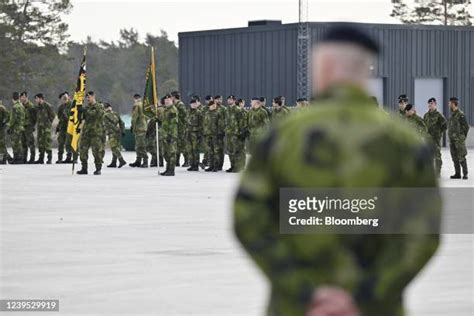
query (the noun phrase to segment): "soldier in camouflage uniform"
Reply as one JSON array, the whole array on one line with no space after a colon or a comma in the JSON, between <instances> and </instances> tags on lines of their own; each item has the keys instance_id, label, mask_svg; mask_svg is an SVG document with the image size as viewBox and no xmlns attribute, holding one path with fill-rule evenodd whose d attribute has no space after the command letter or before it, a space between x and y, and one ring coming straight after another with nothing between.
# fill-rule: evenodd
<instances>
[{"instance_id":1,"label":"soldier in camouflage uniform","mask_svg":"<svg viewBox=\"0 0 474 316\"><path fill-rule=\"evenodd\" d=\"M434 254L439 244L439 235L408 235L280 234L279 201L280 188L289 187L351 188L366 187L433 187L437 192L437 178L434 171L428 143L397 119L393 120L381 111L374 111L368 95L360 87L366 86L369 66L373 62L376 45L369 37L351 26L339 26L328 31L313 54L313 64L316 69L313 91L317 92L317 101L306 110L297 112L280 121L262 135L255 147L237 192L234 208L235 233L245 249L268 278L271 285L271 292L267 315L307 315L314 292L326 285L341 288L353 298L362 316L403 316L403 291ZM441 205L437 203L420 213L420 222L434 222L438 228Z\"/></svg>"},{"instance_id":2,"label":"soldier in camouflage uniform","mask_svg":"<svg viewBox=\"0 0 474 316\"><path fill-rule=\"evenodd\" d=\"M207 145L208 153L208 168L205 169L206 172L217 172L219 169L219 152L217 146L218 141L219 125L219 120L220 114L215 101L210 101L208 105L208 109L204 116L203 123L203 135L205 139Z\"/></svg>"},{"instance_id":3,"label":"soldier in camouflage uniform","mask_svg":"<svg viewBox=\"0 0 474 316\"><path fill-rule=\"evenodd\" d=\"M208 168L209 154L209 149L207 148L207 144L206 139L203 135L202 147L204 152L204 156L202 162L201 161L200 166L202 169L206 169L207 166ZM213 102L213 97L211 95L207 95L205 98L205 105L202 106L203 119L209 109L209 104L212 100Z\"/></svg>"},{"instance_id":4,"label":"soldier in camouflage uniform","mask_svg":"<svg viewBox=\"0 0 474 316\"><path fill-rule=\"evenodd\" d=\"M69 120L69 116L72 105L68 92L64 92L58 96L61 102L58 108L57 114L58 120L58 124L56 130L58 145L58 159L56 162L57 164L66 163L72 163L72 155L73 151L71 145L71 136L67 132L67 128ZM64 152L66 152L66 158L64 161L63 158Z\"/></svg>"},{"instance_id":5,"label":"soldier in camouflage uniform","mask_svg":"<svg viewBox=\"0 0 474 316\"><path fill-rule=\"evenodd\" d=\"M202 142L203 134L202 136L203 122L203 114L200 108L201 104L199 98L194 97L190 102L191 107L188 113L187 120L187 141L190 149L189 152L189 157L190 167L186 170L191 171L199 171L200 146Z\"/></svg>"},{"instance_id":6,"label":"soldier in camouflage uniform","mask_svg":"<svg viewBox=\"0 0 474 316\"><path fill-rule=\"evenodd\" d=\"M398 99L399 109L398 113L401 118L405 118L406 117L405 112L406 114L406 106L407 106L409 101L407 96L405 94L401 94Z\"/></svg>"},{"instance_id":7,"label":"soldier in camouflage uniform","mask_svg":"<svg viewBox=\"0 0 474 316\"><path fill-rule=\"evenodd\" d=\"M441 139L447 128L447 121L443 115L437 109L437 102L435 98L430 98L428 101L428 112L425 114L423 119L427 127L427 132L431 141L433 145L434 151L434 163L439 177L441 170L442 165L441 150Z\"/></svg>"},{"instance_id":8,"label":"soldier in camouflage uniform","mask_svg":"<svg viewBox=\"0 0 474 316\"><path fill-rule=\"evenodd\" d=\"M171 94L174 105L178 111L179 124L178 127L178 145L176 155L177 155L176 160L176 166L180 166L180 158L182 153L184 158L184 162L182 167L189 167L189 163L188 154L189 147L186 142L187 137L186 136L187 119L188 109L186 105L181 101L180 94L178 91L173 91Z\"/></svg>"},{"instance_id":9,"label":"soldier in camouflage uniform","mask_svg":"<svg viewBox=\"0 0 474 316\"><path fill-rule=\"evenodd\" d=\"M104 154L105 150L103 141L104 129L104 110L103 105L97 102L93 91L90 91L85 95L88 103L86 107L80 111L80 119L82 127L79 130L80 134L79 147L80 158L82 167L77 173L78 174L83 175L88 173L88 152L91 147L94 158L95 168L94 175L100 175L102 167Z\"/></svg>"},{"instance_id":10,"label":"soldier in camouflage uniform","mask_svg":"<svg viewBox=\"0 0 474 316\"><path fill-rule=\"evenodd\" d=\"M165 95L165 109L163 113L163 117L162 124L160 131L163 138L163 150L164 158L166 161L166 170L160 174L164 176L175 176L175 170L177 154L178 132L179 119L178 115L178 110L175 106L171 95Z\"/></svg>"},{"instance_id":11,"label":"soldier in camouflage uniform","mask_svg":"<svg viewBox=\"0 0 474 316\"><path fill-rule=\"evenodd\" d=\"M20 100L25 110L25 123L22 142L23 148L23 157L24 161L31 164L35 163L35 140L34 135L37 117L36 108L30 100L29 102L28 96L26 90L20 94ZM27 161L28 152L28 148L30 151L30 157Z\"/></svg>"},{"instance_id":12,"label":"soldier in camouflage uniform","mask_svg":"<svg viewBox=\"0 0 474 316\"><path fill-rule=\"evenodd\" d=\"M448 128L448 135L450 146L451 157L454 164L455 174L450 179L461 179L461 168L462 166L463 179L468 179L468 169L466 157L467 155L467 150L465 142L470 127L463 112L459 108L459 100L454 97L450 98L449 105L451 112L451 116L449 117Z\"/></svg>"},{"instance_id":13,"label":"soldier in camouflage uniform","mask_svg":"<svg viewBox=\"0 0 474 316\"><path fill-rule=\"evenodd\" d=\"M290 113L290 111L286 105L284 105L283 100L280 98L282 97L277 97L273 99L272 108L273 108L272 115L272 119L278 119L285 116Z\"/></svg>"},{"instance_id":14,"label":"soldier in camouflage uniform","mask_svg":"<svg viewBox=\"0 0 474 316\"><path fill-rule=\"evenodd\" d=\"M9 124L9 131L13 152L13 157L12 164L24 164L24 156L23 143L25 124L25 110L24 106L20 103L20 97L18 92L14 92L12 97L13 103Z\"/></svg>"},{"instance_id":15,"label":"soldier in camouflage uniform","mask_svg":"<svg viewBox=\"0 0 474 316\"><path fill-rule=\"evenodd\" d=\"M148 156L146 150L146 143L147 121L143 111L143 104L141 100L141 96L138 94L134 94L134 104L132 110L132 115L131 130L135 137L135 144L136 158L135 162L128 164L132 167L137 167L148 168Z\"/></svg>"},{"instance_id":16,"label":"soldier in camouflage uniform","mask_svg":"<svg viewBox=\"0 0 474 316\"><path fill-rule=\"evenodd\" d=\"M258 136L259 136L269 123L269 117L266 110L263 109L261 103L260 98L252 98L252 102L251 109L248 115L248 127L250 135L250 140L251 146L255 141Z\"/></svg>"},{"instance_id":17,"label":"soldier in camouflage uniform","mask_svg":"<svg viewBox=\"0 0 474 316\"><path fill-rule=\"evenodd\" d=\"M6 141L7 132L8 128L8 123L10 119L10 115L7 109L6 108L3 104L1 100L0 101L0 164L6 164L7 161L11 161L11 158L7 150Z\"/></svg>"},{"instance_id":18,"label":"soldier in camouflage uniform","mask_svg":"<svg viewBox=\"0 0 474 316\"><path fill-rule=\"evenodd\" d=\"M226 113L225 131L227 142L227 150L231 166L226 172L233 173L239 172L245 167L245 139L246 135L245 133L246 129L245 114L241 108L237 105L235 96L231 95L227 99L228 107Z\"/></svg>"},{"instance_id":19,"label":"soldier in camouflage uniform","mask_svg":"<svg viewBox=\"0 0 474 316\"><path fill-rule=\"evenodd\" d=\"M218 129L215 141L215 148L218 161L217 164L217 171L222 171L223 167L225 155L226 141L225 129L226 129L225 123L226 113L228 108L223 105L223 98L219 95L215 95L214 99L217 105L218 115Z\"/></svg>"},{"instance_id":20,"label":"soldier in camouflage uniform","mask_svg":"<svg viewBox=\"0 0 474 316\"><path fill-rule=\"evenodd\" d=\"M405 108L405 116L407 121L417 130L420 135L424 137L427 136L427 128L425 123L421 117L417 115L414 106L411 104L407 104Z\"/></svg>"},{"instance_id":21,"label":"soldier in camouflage uniform","mask_svg":"<svg viewBox=\"0 0 474 316\"><path fill-rule=\"evenodd\" d=\"M156 131L156 126L158 122L158 129L162 128L161 127L164 110L164 98L161 98L160 103L157 108L157 112L155 117L151 118L148 123L146 136L147 146L147 151L151 154L152 158L150 163L150 167L158 167L158 159L159 161L159 166L162 167L163 165L163 140L160 132L158 135L159 156L157 152Z\"/></svg>"},{"instance_id":22,"label":"soldier in camouflage uniform","mask_svg":"<svg viewBox=\"0 0 474 316\"><path fill-rule=\"evenodd\" d=\"M55 117L55 114L50 104L44 100L44 95L40 93L35 96L36 107L37 123L37 140L38 144L39 156L37 161L34 162L37 164L44 164L45 152L47 155L47 164L51 164L52 162L51 132L52 128L52 123Z\"/></svg>"},{"instance_id":23,"label":"soldier in camouflage uniform","mask_svg":"<svg viewBox=\"0 0 474 316\"><path fill-rule=\"evenodd\" d=\"M106 167L111 168L117 168L117 159L119 162L118 168L122 167L127 164L121 153L122 146L121 144L121 140L125 130L125 124L118 113L113 111L111 103L105 103L104 107L105 111L104 116L104 122L105 130L107 135L110 148L112 152L112 159L111 163Z\"/></svg>"}]
</instances>

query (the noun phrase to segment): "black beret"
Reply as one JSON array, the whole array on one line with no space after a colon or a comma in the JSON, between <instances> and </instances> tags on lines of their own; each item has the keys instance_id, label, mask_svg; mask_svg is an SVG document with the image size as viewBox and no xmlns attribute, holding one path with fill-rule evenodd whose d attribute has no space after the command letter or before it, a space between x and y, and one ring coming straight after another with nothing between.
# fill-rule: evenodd
<instances>
[{"instance_id":1,"label":"black beret","mask_svg":"<svg viewBox=\"0 0 474 316\"><path fill-rule=\"evenodd\" d=\"M323 37L321 42L325 43L334 42L342 42L351 43L359 46L375 54L379 54L379 47L376 41L363 31L354 25L348 24L346 25L339 25L329 28Z\"/></svg>"},{"instance_id":2,"label":"black beret","mask_svg":"<svg viewBox=\"0 0 474 316\"><path fill-rule=\"evenodd\" d=\"M40 93L39 93L34 96L40 99L44 99L44 94Z\"/></svg>"},{"instance_id":3,"label":"black beret","mask_svg":"<svg viewBox=\"0 0 474 316\"><path fill-rule=\"evenodd\" d=\"M214 99L219 99L223 97L220 95L216 95L215 94Z\"/></svg>"},{"instance_id":4,"label":"black beret","mask_svg":"<svg viewBox=\"0 0 474 316\"><path fill-rule=\"evenodd\" d=\"M172 98L172 95L170 94L166 94L164 97L164 99L167 99Z\"/></svg>"},{"instance_id":5,"label":"black beret","mask_svg":"<svg viewBox=\"0 0 474 316\"><path fill-rule=\"evenodd\" d=\"M211 95L207 95L205 98L206 101L212 100L213 97Z\"/></svg>"},{"instance_id":6,"label":"black beret","mask_svg":"<svg viewBox=\"0 0 474 316\"><path fill-rule=\"evenodd\" d=\"M409 110L413 109L413 105L411 104L407 104L405 108L405 111L411 111Z\"/></svg>"},{"instance_id":7,"label":"black beret","mask_svg":"<svg viewBox=\"0 0 474 316\"><path fill-rule=\"evenodd\" d=\"M260 101L261 103L261 99L258 97L254 97L250 100L255 101Z\"/></svg>"},{"instance_id":8,"label":"black beret","mask_svg":"<svg viewBox=\"0 0 474 316\"><path fill-rule=\"evenodd\" d=\"M134 96L132 97L137 98L141 98L141 95L139 94L134 94Z\"/></svg>"},{"instance_id":9,"label":"black beret","mask_svg":"<svg viewBox=\"0 0 474 316\"><path fill-rule=\"evenodd\" d=\"M69 93L68 92L64 92L58 95L60 96L57 98L61 99L64 95L69 95Z\"/></svg>"},{"instance_id":10,"label":"black beret","mask_svg":"<svg viewBox=\"0 0 474 316\"><path fill-rule=\"evenodd\" d=\"M192 99L194 99L198 101L200 101L201 100L199 96L198 95L194 95L193 94Z\"/></svg>"},{"instance_id":11,"label":"black beret","mask_svg":"<svg viewBox=\"0 0 474 316\"><path fill-rule=\"evenodd\" d=\"M260 102L265 102L266 100L266 98L262 96L263 97L258 98L260 99Z\"/></svg>"},{"instance_id":12,"label":"black beret","mask_svg":"<svg viewBox=\"0 0 474 316\"><path fill-rule=\"evenodd\" d=\"M234 95L230 95L226 98L229 99L236 100L236 97Z\"/></svg>"},{"instance_id":13,"label":"black beret","mask_svg":"<svg viewBox=\"0 0 474 316\"><path fill-rule=\"evenodd\" d=\"M193 97L190 101L190 104L193 104L198 102L198 100L194 98Z\"/></svg>"},{"instance_id":14,"label":"black beret","mask_svg":"<svg viewBox=\"0 0 474 316\"><path fill-rule=\"evenodd\" d=\"M113 106L109 103L107 101L104 105L104 108L108 108Z\"/></svg>"},{"instance_id":15,"label":"black beret","mask_svg":"<svg viewBox=\"0 0 474 316\"><path fill-rule=\"evenodd\" d=\"M456 97L452 97L448 100L455 102L458 102L460 100Z\"/></svg>"},{"instance_id":16,"label":"black beret","mask_svg":"<svg viewBox=\"0 0 474 316\"><path fill-rule=\"evenodd\" d=\"M301 98L297 99L297 102L305 102L308 100L305 98Z\"/></svg>"},{"instance_id":17,"label":"black beret","mask_svg":"<svg viewBox=\"0 0 474 316\"><path fill-rule=\"evenodd\" d=\"M429 99L428 102L428 103L435 102L436 103L437 102L435 98L433 97Z\"/></svg>"}]
</instances>

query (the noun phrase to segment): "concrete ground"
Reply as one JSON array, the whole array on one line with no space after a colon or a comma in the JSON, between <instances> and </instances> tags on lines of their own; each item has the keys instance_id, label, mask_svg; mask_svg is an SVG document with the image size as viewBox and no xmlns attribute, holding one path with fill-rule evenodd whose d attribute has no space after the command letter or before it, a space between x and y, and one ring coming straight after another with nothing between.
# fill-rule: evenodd
<instances>
[{"instance_id":1,"label":"concrete ground","mask_svg":"<svg viewBox=\"0 0 474 316\"><path fill-rule=\"evenodd\" d=\"M175 178L156 176L157 169L104 169L102 176L71 176L71 165L32 165L12 166L0 167L0 299L60 299L60 313L41 313L41 315L240 315L263 315L268 290L265 280L240 248L233 235L231 205L239 175L222 173L190 173L179 167ZM472 235L443 235L441 246L436 256L406 292L408 315L420 316L447 315L474 316L474 240ZM446 180L453 171L447 152L443 152L445 163L442 174L442 186L474 186L474 150L469 155L472 174L470 181ZM126 160L133 161L133 153L125 153ZM111 159L108 152L105 160ZM30 314L18 312L14 315Z\"/></svg>"}]
</instances>

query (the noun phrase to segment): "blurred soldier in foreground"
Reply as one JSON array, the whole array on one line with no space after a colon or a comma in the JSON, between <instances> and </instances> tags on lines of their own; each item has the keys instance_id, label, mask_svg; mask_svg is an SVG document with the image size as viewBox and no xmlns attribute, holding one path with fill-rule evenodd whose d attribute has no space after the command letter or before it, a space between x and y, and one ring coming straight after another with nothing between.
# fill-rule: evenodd
<instances>
[{"instance_id":1,"label":"blurred soldier in foreground","mask_svg":"<svg viewBox=\"0 0 474 316\"><path fill-rule=\"evenodd\" d=\"M31 164L35 163L35 140L34 135L37 117L37 110L31 101L29 101L28 96L26 90L20 94L20 100L25 110L25 116L23 138L22 142L23 148L23 157L24 161ZM27 162L28 148L30 151L30 157Z\"/></svg>"},{"instance_id":2,"label":"blurred soldier in foreground","mask_svg":"<svg viewBox=\"0 0 474 316\"><path fill-rule=\"evenodd\" d=\"M72 159L71 136L67 132L67 128L69 120L69 116L72 104L68 92L64 92L59 95L60 103L57 113L58 120L58 124L56 128L57 139L58 143L58 159L55 163L71 163ZM66 152L66 158L64 161L63 158L64 152Z\"/></svg>"},{"instance_id":3,"label":"blurred soldier in foreground","mask_svg":"<svg viewBox=\"0 0 474 316\"><path fill-rule=\"evenodd\" d=\"M106 167L113 168L117 167L117 160L119 161L118 168L122 167L127 164L121 153L121 143L122 135L124 135L125 125L120 116L117 112L114 112L110 103L105 103L104 125L108 139L109 145L112 152L112 159L111 163Z\"/></svg>"},{"instance_id":4,"label":"blurred soldier in foreground","mask_svg":"<svg viewBox=\"0 0 474 316\"><path fill-rule=\"evenodd\" d=\"M459 100L454 97L449 100L449 107L451 111L451 115L449 119L448 128L448 135L450 146L450 151L455 170L455 174L450 179L461 179L461 168L462 166L463 179L468 179L468 169L466 157L467 155L467 150L465 142L469 129L469 125L463 112L459 108Z\"/></svg>"},{"instance_id":5,"label":"blurred soldier in foreground","mask_svg":"<svg viewBox=\"0 0 474 316\"><path fill-rule=\"evenodd\" d=\"M88 152L91 147L94 159L95 167L94 175L100 175L101 172L104 154L104 145L103 141L104 129L104 111L103 106L96 101L94 91L90 91L86 94L87 106L80 113L80 119L82 126L79 130L80 134L79 147L80 158L82 167L77 173L78 174L83 175L88 173Z\"/></svg>"},{"instance_id":6,"label":"blurred soldier in foreground","mask_svg":"<svg viewBox=\"0 0 474 316\"><path fill-rule=\"evenodd\" d=\"M428 112L425 114L423 119L427 127L427 132L432 143L434 147L434 163L439 177L441 170L442 165L441 150L441 139L447 128L447 121L443 115L437 110L437 102L435 98L430 98L428 101Z\"/></svg>"},{"instance_id":7,"label":"blurred soldier in foreground","mask_svg":"<svg viewBox=\"0 0 474 316\"><path fill-rule=\"evenodd\" d=\"M178 136L178 128L179 122L178 111L174 104L173 100L171 95L165 95L165 108L163 113L163 117L162 124L160 131L163 138L163 155L166 162L166 167L165 171L159 174L165 176L175 176L175 170L177 154Z\"/></svg>"},{"instance_id":8,"label":"blurred soldier in foreground","mask_svg":"<svg viewBox=\"0 0 474 316\"><path fill-rule=\"evenodd\" d=\"M426 136L427 130L426 124L420 116L418 116L413 105L411 104L407 104L405 108L405 116L407 120L418 132L422 137Z\"/></svg>"},{"instance_id":9,"label":"blurred soldier in foreground","mask_svg":"<svg viewBox=\"0 0 474 316\"><path fill-rule=\"evenodd\" d=\"M13 153L13 157L12 164L24 164L24 151L23 144L25 124L25 110L24 106L20 103L20 97L18 92L14 92L12 96L12 100L13 104L10 117L9 128L8 132L10 135Z\"/></svg>"},{"instance_id":10,"label":"blurred soldier in foreground","mask_svg":"<svg viewBox=\"0 0 474 316\"><path fill-rule=\"evenodd\" d=\"M200 109L200 102L198 98L194 97L190 102L191 108L188 113L187 120L187 141L189 149L189 157L190 167L186 170L191 171L199 171L199 166L200 144L202 143L203 115Z\"/></svg>"},{"instance_id":11,"label":"blurred soldier in foreground","mask_svg":"<svg viewBox=\"0 0 474 316\"><path fill-rule=\"evenodd\" d=\"M437 181L428 144L404 123L390 118L381 111L376 111L366 91L369 70L378 50L376 43L352 25L332 27L313 51L313 91L317 94L315 104L304 111L299 111L281 120L259 138L243 176L235 200L235 232L242 245L269 279L272 288L267 315L312 315L312 294L325 285L338 287L353 298L362 316L403 316L402 294L405 288L425 265L437 249L439 240L438 235L407 235L279 234L279 200L280 188L288 187L325 188L332 187L347 191L351 188L398 187L434 187L436 193ZM420 213L420 222L435 220L440 213L441 204ZM329 295L333 301L337 295L337 291Z\"/></svg>"},{"instance_id":12,"label":"blurred soldier in foreground","mask_svg":"<svg viewBox=\"0 0 474 316\"><path fill-rule=\"evenodd\" d=\"M248 114L248 127L250 135L250 143L253 144L258 136L262 133L268 124L269 120L268 112L262 108L261 98L252 98L251 109Z\"/></svg>"},{"instance_id":13,"label":"blurred soldier in foreground","mask_svg":"<svg viewBox=\"0 0 474 316\"><path fill-rule=\"evenodd\" d=\"M135 144L136 158L135 162L128 164L132 167L137 167L148 168L148 158L146 150L146 143L147 121L143 111L143 104L141 100L141 96L139 94L135 94L133 98L134 98L134 102L132 112L131 130L135 137Z\"/></svg>"},{"instance_id":14,"label":"blurred soldier in foreground","mask_svg":"<svg viewBox=\"0 0 474 316\"><path fill-rule=\"evenodd\" d=\"M188 110L185 104L181 100L179 91L173 91L171 94L174 106L175 106L178 112L178 118L179 122L178 129L178 140L177 149L176 156L177 154L176 161L176 166L180 166L180 157L182 153L184 160L183 167L189 167L188 154L188 147L186 142L187 136L186 138L187 126L187 116Z\"/></svg>"},{"instance_id":15,"label":"blurred soldier in foreground","mask_svg":"<svg viewBox=\"0 0 474 316\"><path fill-rule=\"evenodd\" d=\"M1 100L0 101L0 164L6 164L7 161L11 161L11 158L7 150L6 141L7 132L8 128L8 123L10 119L10 115L7 109L6 108L3 104Z\"/></svg>"},{"instance_id":16,"label":"blurred soldier in foreground","mask_svg":"<svg viewBox=\"0 0 474 316\"><path fill-rule=\"evenodd\" d=\"M245 165L245 140L246 136L245 131L246 127L245 114L241 108L236 105L236 96L230 95L227 100L228 106L226 113L225 131L227 142L227 149L231 167L225 171L231 173L241 172Z\"/></svg>"},{"instance_id":17,"label":"blurred soldier in foreground","mask_svg":"<svg viewBox=\"0 0 474 316\"><path fill-rule=\"evenodd\" d=\"M50 104L44 100L44 95L40 93L35 96L36 107L37 121L37 138L39 154L39 159L34 163L40 164L44 164L45 153L47 155L47 164L51 164L52 162L51 131L52 127L52 123L55 117L55 114Z\"/></svg>"}]
</instances>

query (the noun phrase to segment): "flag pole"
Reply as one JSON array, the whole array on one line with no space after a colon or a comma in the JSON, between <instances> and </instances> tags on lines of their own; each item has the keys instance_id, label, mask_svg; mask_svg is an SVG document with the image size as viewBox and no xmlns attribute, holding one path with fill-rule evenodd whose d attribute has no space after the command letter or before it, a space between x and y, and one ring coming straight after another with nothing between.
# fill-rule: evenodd
<instances>
[{"instance_id":1,"label":"flag pole","mask_svg":"<svg viewBox=\"0 0 474 316\"><path fill-rule=\"evenodd\" d=\"M72 171L72 175L74 175L75 169L75 161L74 157L75 155L78 159L79 157L79 150L78 146L76 151L75 153L73 148L73 154ZM83 58L86 56L87 52L87 45L85 45L83 49ZM79 120L78 106L76 103L75 105L76 109L75 109L77 113L77 116L78 122ZM78 142L79 144L80 137L80 133L78 136ZM78 127L79 127L79 123L80 124L79 122Z\"/></svg>"},{"instance_id":2,"label":"flag pole","mask_svg":"<svg viewBox=\"0 0 474 316\"><path fill-rule=\"evenodd\" d=\"M151 70L152 75L153 93L153 97L155 109L155 117L156 121L155 126L156 134L155 132L156 139L156 143L157 151L156 155L158 168L158 175L160 175L160 170L159 159L160 155L159 136L159 132L158 115L157 92L156 83L156 79L155 74L156 70L155 59L154 48L152 45L151 49L152 67L152 72Z\"/></svg>"}]
</instances>

